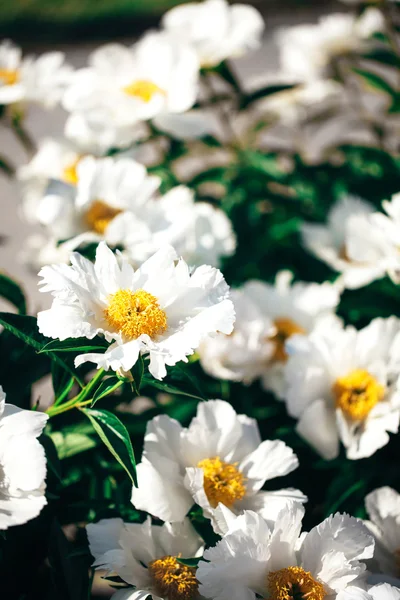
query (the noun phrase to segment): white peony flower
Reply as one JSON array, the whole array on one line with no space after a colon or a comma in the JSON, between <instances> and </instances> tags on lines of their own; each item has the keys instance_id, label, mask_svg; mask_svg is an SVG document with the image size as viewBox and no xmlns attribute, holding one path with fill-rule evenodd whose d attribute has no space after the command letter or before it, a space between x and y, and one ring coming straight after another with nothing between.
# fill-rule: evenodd
<instances>
[{"instance_id":1,"label":"white peony flower","mask_svg":"<svg viewBox=\"0 0 400 600\"><path fill-rule=\"evenodd\" d=\"M160 184L159 177L148 175L144 166L129 158L106 158L98 159L89 156L76 160L63 170L61 179L51 179L44 194L36 206L36 219L49 233L50 237L60 240L64 240L81 235L80 242L93 242L105 239L113 244L123 243L121 236L124 229L124 213L134 207L137 213L142 210L147 201L154 195Z\"/></svg>"},{"instance_id":2,"label":"white peony flower","mask_svg":"<svg viewBox=\"0 0 400 600\"><path fill-rule=\"evenodd\" d=\"M21 169L20 178L27 182L27 187L23 210L27 220L41 224L50 239L43 244L36 243L36 238L28 240L29 249L40 246L28 262L42 265L51 262L68 262L70 252L85 243L95 242L105 239L109 245L122 247L134 265L140 264L165 245L173 245L179 255L192 265L210 264L216 267L223 256L229 256L234 252L236 243L230 220L222 210L204 202L195 202L194 192L184 186L178 186L163 196L156 195L161 181L159 177L148 175L144 166L128 157L104 158L84 157L60 147L54 142L48 142L32 163ZM48 161L47 186L44 171L44 160L53 147L55 161ZM69 240L61 244L56 242Z\"/></svg>"},{"instance_id":3,"label":"white peony flower","mask_svg":"<svg viewBox=\"0 0 400 600\"><path fill-rule=\"evenodd\" d=\"M198 585L195 568L178 563L177 558L189 558L201 556L203 549L203 541L187 519L179 523L165 523L161 526L152 526L150 517L143 523L125 523L120 519L105 519L86 527L89 541L90 551L95 560L92 566L116 574L132 587L121 589L112 596L113 600L137 600L152 596L153 600L195 600L198 596Z\"/></svg>"},{"instance_id":4,"label":"white peony flower","mask_svg":"<svg viewBox=\"0 0 400 600\"><path fill-rule=\"evenodd\" d=\"M229 289L220 271L204 265L191 272L184 261L179 259L172 247L162 248L135 271L124 259L120 267L116 257L105 243L101 242L98 247L94 264L77 253L71 255L72 267L61 264L45 267L40 271L42 292L51 291L54 298L51 309L38 313L38 325L40 332L46 336L61 340L80 337L92 339L98 334L104 335L108 342L113 342L104 354L94 353L82 354L75 359L76 366L88 361L106 369L129 371L137 361L139 354L150 354L149 370L156 379L162 379L166 374L166 365L174 365L181 360L186 361L206 335L221 331L228 334L233 329L234 315L233 305L229 297Z\"/></svg>"},{"instance_id":5,"label":"white peony flower","mask_svg":"<svg viewBox=\"0 0 400 600\"><path fill-rule=\"evenodd\" d=\"M317 24L298 25L279 30L277 36L277 41L279 46L281 67L284 73L291 76L298 81L310 81L321 78L325 78L332 61L356 51L361 50L366 46L368 38L375 32L384 29L384 19L382 14L378 9L368 8L359 19L352 14L336 13L321 17Z\"/></svg>"},{"instance_id":6,"label":"white peony flower","mask_svg":"<svg viewBox=\"0 0 400 600\"><path fill-rule=\"evenodd\" d=\"M228 403L221 400L214 400L200 403L195 417L188 428L184 428L175 420L163 415L155 417L147 425L142 462L137 466L138 488L132 489L132 502L136 508L145 510L163 520L181 521L195 502L201 507L205 516L211 519L215 531L220 532L215 510L219 502L240 514L244 509L253 509L266 519L273 520L279 511L291 498L303 503L306 499L300 491L292 489L284 489L276 491L260 491L266 481L288 474L298 466L298 461L293 451L280 440L261 440L256 421L243 415L238 415Z\"/></svg>"},{"instance_id":7,"label":"white peony flower","mask_svg":"<svg viewBox=\"0 0 400 600\"><path fill-rule=\"evenodd\" d=\"M205 0L201 2L192 2L174 7L164 15L162 22L165 29L173 35L190 43L196 51L202 68L215 66L225 59L240 56L252 49L256 48L260 45L264 24L261 14L253 7L242 4L236 4L230 7L226 0Z\"/></svg>"},{"instance_id":8,"label":"white peony flower","mask_svg":"<svg viewBox=\"0 0 400 600\"><path fill-rule=\"evenodd\" d=\"M346 590L339 593L336 600L400 600L400 589L397 587L388 583L380 583L369 588L368 591L362 589L349 586Z\"/></svg>"},{"instance_id":9,"label":"white peony flower","mask_svg":"<svg viewBox=\"0 0 400 600\"><path fill-rule=\"evenodd\" d=\"M159 115L182 113L191 108L196 100L199 68L199 64L195 52L189 46L165 32L152 32L147 34L132 47L128 47L118 44L108 44L96 50L89 58L89 66L76 72L72 81L63 98L64 107L71 113L73 119L78 118L78 125L66 124L67 136L72 134L78 126L86 128L85 138L99 139L100 146L128 144L135 131L135 125Z\"/></svg>"},{"instance_id":10,"label":"white peony flower","mask_svg":"<svg viewBox=\"0 0 400 600\"><path fill-rule=\"evenodd\" d=\"M364 586L365 566L361 561L372 556L375 542L361 520L337 513L331 516L309 532L301 534L301 524L304 511L300 505L293 503L279 513L274 524L269 525L256 512L248 511L235 518L229 510L220 505L219 516L225 527L225 536L215 547L205 550L204 559L210 562L199 561L197 573L200 594L214 600L254 600L259 596L273 600L280 600L298 597L310 600L336 599L348 586Z\"/></svg>"},{"instance_id":11,"label":"white peony flower","mask_svg":"<svg viewBox=\"0 0 400 600\"><path fill-rule=\"evenodd\" d=\"M37 58L30 56L23 58L21 49L6 40L0 43L0 105L7 105L25 102L29 102L41 104L46 108L52 108L60 101L62 94L72 75L72 68L64 64L64 54L60 52L54 52L46 53Z\"/></svg>"},{"instance_id":12,"label":"white peony flower","mask_svg":"<svg viewBox=\"0 0 400 600\"><path fill-rule=\"evenodd\" d=\"M4 530L11 526L24 524L39 515L42 509L47 503L45 496L46 461L44 449L37 439L41 434L48 418L45 414L38 412L21 409L11 404L4 403L6 396L0 385L0 530Z\"/></svg>"},{"instance_id":13,"label":"white peony flower","mask_svg":"<svg viewBox=\"0 0 400 600\"><path fill-rule=\"evenodd\" d=\"M348 459L357 459L370 456L389 441L388 432L397 433L400 419L400 394L398 390L398 380L400 369L398 348L399 344L400 320L394 317L387 319L376 319L359 332L350 326L344 329L337 326L327 327L311 333L308 337L294 337L288 344L289 359L285 369L286 385L285 397L289 414L298 420L297 431L326 459L335 458L339 452L339 440L345 446Z\"/></svg>"},{"instance_id":14,"label":"white peony flower","mask_svg":"<svg viewBox=\"0 0 400 600\"><path fill-rule=\"evenodd\" d=\"M370 519L366 524L369 528L374 536L376 541L376 546L374 558L383 573L398 577L400 573L400 494L390 487L386 486L377 489L367 495L365 499L366 509Z\"/></svg>"},{"instance_id":15,"label":"white peony flower","mask_svg":"<svg viewBox=\"0 0 400 600\"><path fill-rule=\"evenodd\" d=\"M201 364L206 373L218 379L238 381L249 383L263 375L274 353L275 345L272 339L276 333L276 328L270 316L263 311L259 304L254 303L252 297L246 293L246 285L239 289L232 290L231 297L235 308L236 318L233 332L229 335L220 334L204 340L198 350Z\"/></svg>"},{"instance_id":16,"label":"white peony flower","mask_svg":"<svg viewBox=\"0 0 400 600\"><path fill-rule=\"evenodd\" d=\"M326 225L306 223L301 228L303 244L312 253L342 275L336 283L347 288L354 289L362 287L384 276L388 244L380 228L375 225L371 217L374 213L374 207L367 202L352 196L344 196L329 211Z\"/></svg>"},{"instance_id":17,"label":"white peony flower","mask_svg":"<svg viewBox=\"0 0 400 600\"><path fill-rule=\"evenodd\" d=\"M205 202L195 202L194 192L184 185L173 188L163 196L149 198L145 203L136 196L132 196L130 208L121 217L114 220L107 231L106 239L114 245L120 243L124 246L127 255L134 264L140 263L148 258L159 248L167 244L173 245L179 256L192 265L209 264L217 267L223 257L232 255L237 244L230 220L222 210Z\"/></svg>"},{"instance_id":18,"label":"white peony flower","mask_svg":"<svg viewBox=\"0 0 400 600\"><path fill-rule=\"evenodd\" d=\"M46 138L41 141L37 152L30 162L18 168L16 174L17 178L20 183L22 199L21 214L29 223L36 223L40 222L37 214L40 202L45 194L51 180L58 180L71 185L76 185L78 180L77 169L78 164L83 158L82 154L76 146L64 140L58 140L50 138Z\"/></svg>"},{"instance_id":19,"label":"white peony flower","mask_svg":"<svg viewBox=\"0 0 400 600\"><path fill-rule=\"evenodd\" d=\"M399 256L400 238L399 228L400 226L400 192L393 195L390 201L383 201L382 205L386 215L377 212L371 218L373 225L377 227L382 240L382 253L385 257L382 259L383 265L388 274L396 284L400 283L400 260Z\"/></svg>"},{"instance_id":20,"label":"white peony flower","mask_svg":"<svg viewBox=\"0 0 400 600\"><path fill-rule=\"evenodd\" d=\"M224 379L243 380L249 382L260 376L265 389L273 391L278 397L282 397L283 389L283 375L287 356L285 348L286 341L293 335L298 334L305 335L320 325L322 328L327 321L335 320L334 312L339 302L339 290L329 283L321 284L297 282L292 284L292 274L288 271L280 271L276 277L275 284L270 284L260 281L248 281L233 298L238 304L234 333L227 337L217 336L212 339L205 339L199 350L202 364L206 371L212 375Z\"/></svg>"}]
</instances>

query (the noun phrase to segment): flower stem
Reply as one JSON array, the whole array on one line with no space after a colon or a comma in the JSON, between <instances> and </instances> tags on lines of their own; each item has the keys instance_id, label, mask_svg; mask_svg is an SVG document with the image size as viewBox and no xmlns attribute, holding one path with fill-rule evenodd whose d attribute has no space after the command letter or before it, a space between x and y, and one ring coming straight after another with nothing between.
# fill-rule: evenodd
<instances>
[{"instance_id":1,"label":"flower stem","mask_svg":"<svg viewBox=\"0 0 400 600\"><path fill-rule=\"evenodd\" d=\"M29 156L33 156L37 150L36 145L34 141L26 130L22 124L23 120L22 116L18 113L11 116L11 127L15 135Z\"/></svg>"},{"instance_id":2,"label":"flower stem","mask_svg":"<svg viewBox=\"0 0 400 600\"><path fill-rule=\"evenodd\" d=\"M80 393L68 401L60 405L55 404L48 408L46 412L50 417L60 414L74 408L79 405L86 400L89 395L92 395L93 390L97 387L98 384L104 375L105 371L101 367L96 374L89 382L80 392ZM92 401L90 398L90 402Z\"/></svg>"}]
</instances>

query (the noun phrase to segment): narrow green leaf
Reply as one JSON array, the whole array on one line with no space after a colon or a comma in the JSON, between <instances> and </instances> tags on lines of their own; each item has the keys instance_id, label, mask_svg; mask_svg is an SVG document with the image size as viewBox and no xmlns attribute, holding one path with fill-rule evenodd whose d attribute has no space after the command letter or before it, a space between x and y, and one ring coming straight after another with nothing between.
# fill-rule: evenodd
<instances>
[{"instance_id":1,"label":"narrow green leaf","mask_svg":"<svg viewBox=\"0 0 400 600\"><path fill-rule=\"evenodd\" d=\"M143 383L167 393L189 397L200 401L204 401L204 398L190 393L177 388L173 386L157 380L145 375L143 378Z\"/></svg>"},{"instance_id":2,"label":"narrow green leaf","mask_svg":"<svg viewBox=\"0 0 400 600\"><path fill-rule=\"evenodd\" d=\"M190 567L192 567L197 568L199 561L202 560L202 557L192 558L181 558L177 557L177 562L178 562L183 565Z\"/></svg>"},{"instance_id":3,"label":"narrow green leaf","mask_svg":"<svg viewBox=\"0 0 400 600\"><path fill-rule=\"evenodd\" d=\"M361 77L362 77L367 84L374 89L384 92L388 94L392 97L397 96L396 91L392 87L386 80L372 72L363 69L355 68L352 70Z\"/></svg>"},{"instance_id":4,"label":"narrow green leaf","mask_svg":"<svg viewBox=\"0 0 400 600\"><path fill-rule=\"evenodd\" d=\"M100 338L96 338L92 340L88 340L87 338L69 338L63 341L57 340L52 340L44 345L40 351L41 353L62 352L69 352L82 353L95 351L100 352L108 347L106 341Z\"/></svg>"},{"instance_id":5,"label":"narrow green leaf","mask_svg":"<svg viewBox=\"0 0 400 600\"><path fill-rule=\"evenodd\" d=\"M73 386L75 381L68 371L64 370L57 362L51 360L51 369L53 389L54 391L54 396L56 400L56 404L62 402L66 396L67 397Z\"/></svg>"},{"instance_id":6,"label":"narrow green leaf","mask_svg":"<svg viewBox=\"0 0 400 600\"><path fill-rule=\"evenodd\" d=\"M292 84L282 84L278 85L270 85L257 90L253 92L247 94L242 97L241 107L244 108L248 106L252 103L256 101L280 92L293 89L296 86Z\"/></svg>"},{"instance_id":7,"label":"narrow green leaf","mask_svg":"<svg viewBox=\"0 0 400 600\"><path fill-rule=\"evenodd\" d=\"M96 432L114 457L125 470L136 487L137 487L136 464L132 446L128 431L118 417L106 410L94 409L81 409L84 414L89 418Z\"/></svg>"},{"instance_id":8,"label":"narrow green leaf","mask_svg":"<svg viewBox=\"0 0 400 600\"><path fill-rule=\"evenodd\" d=\"M4 273L0 273L0 296L2 297L15 306L20 314L26 314L26 302L24 294L22 290L18 284L6 275Z\"/></svg>"},{"instance_id":9,"label":"narrow green leaf","mask_svg":"<svg viewBox=\"0 0 400 600\"><path fill-rule=\"evenodd\" d=\"M121 386L121 381L117 376L113 376L107 378L102 381L97 389L93 395L92 402L90 406L92 408L98 400L110 394Z\"/></svg>"},{"instance_id":10,"label":"narrow green leaf","mask_svg":"<svg viewBox=\"0 0 400 600\"><path fill-rule=\"evenodd\" d=\"M23 315L18 315L11 313L0 312L0 325L27 344L32 347L38 352L46 345L47 339L38 331L37 320L35 317ZM81 387L84 385L73 369L63 360L55 354L49 353L50 358L56 362L72 376L78 382Z\"/></svg>"}]
</instances>

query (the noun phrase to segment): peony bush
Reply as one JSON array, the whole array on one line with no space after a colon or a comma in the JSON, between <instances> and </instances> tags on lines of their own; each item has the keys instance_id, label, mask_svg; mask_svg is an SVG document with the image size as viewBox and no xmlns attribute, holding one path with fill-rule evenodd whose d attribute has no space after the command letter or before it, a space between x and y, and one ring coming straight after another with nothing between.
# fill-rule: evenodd
<instances>
[{"instance_id":1,"label":"peony bush","mask_svg":"<svg viewBox=\"0 0 400 600\"><path fill-rule=\"evenodd\" d=\"M0 121L14 133L26 154L26 163L16 165L3 147L0 170L18 185L20 217L32 230L21 243L20 258L35 273L43 301L37 314L31 314L29 295L10 273L0 272L0 326L0 584L3 596L15 600L86 600L100 591L116 600L400 600L400 477L399 473L400 369L400 13L396 0L344 1L343 12L326 15L318 21L276 31L281 66L255 87L243 84L235 69L235 58L260 48L265 22L255 8L222 0L205 0L175 7L164 16L158 29L146 33L131 46L109 42L91 53L84 68L72 69L59 51L26 57L10 40L0 44ZM35 140L27 128L26 116L34 103L47 110L60 105L65 111L64 137Z\"/></svg>"}]
</instances>

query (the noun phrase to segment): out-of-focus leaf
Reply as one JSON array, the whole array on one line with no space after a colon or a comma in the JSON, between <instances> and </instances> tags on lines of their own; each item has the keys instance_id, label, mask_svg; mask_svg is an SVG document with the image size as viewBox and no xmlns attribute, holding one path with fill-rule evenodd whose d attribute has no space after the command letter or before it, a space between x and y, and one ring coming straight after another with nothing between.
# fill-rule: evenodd
<instances>
[{"instance_id":1,"label":"out-of-focus leaf","mask_svg":"<svg viewBox=\"0 0 400 600\"><path fill-rule=\"evenodd\" d=\"M388 82L377 74L371 72L364 69L354 68L353 71L361 77L366 83L370 87L376 90L387 93L392 97L396 97L396 92Z\"/></svg>"},{"instance_id":2,"label":"out-of-focus leaf","mask_svg":"<svg viewBox=\"0 0 400 600\"><path fill-rule=\"evenodd\" d=\"M118 417L106 410L94 409L82 409L82 411L90 420L96 432L114 457L126 471L135 486L137 486L136 469L136 463L132 446L128 431Z\"/></svg>"},{"instance_id":3,"label":"out-of-focus leaf","mask_svg":"<svg viewBox=\"0 0 400 600\"><path fill-rule=\"evenodd\" d=\"M274 94L293 89L296 86L293 84L282 84L278 85L272 85L266 86L260 89L253 92L247 94L243 96L241 104L242 108L246 108L248 106L252 103Z\"/></svg>"},{"instance_id":4,"label":"out-of-focus leaf","mask_svg":"<svg viewBox=\"0 0 400 600\"><path fill-rule=\"evenodd\" d=\"M277 158L274 154L269 156L252 150L246 150L241 153L241 155L246 162L246 163L254 169L267 176L271 178L279 180L284 178L287 175L279 168Z\"/></svg>"},{"instance_id":5,"label":"out-of-focus leaf","mask_svg":"<svg viewBox=\"0 0 400 600\"><path fill-rule=\"evenodd\" d=\"M56 431L51 433L50 436L56 448L60 460L66 459L96 447L96 439L78 430L79 431Z\"/></svg>"},{"instance_id":6,"label":"out-of-focus leaf","mask_svg":"<svg viewBox=\"0 0 400 600\"><path fill-rule=\"evenodd\" d=\"M0 296L2 297L15 306L20 314L26 314L26 300L23 292L19 285L5 274L0 273Z\"/></svg>"}]
</instances>

